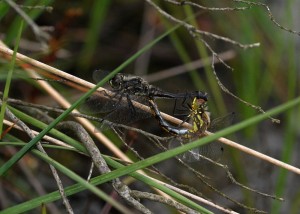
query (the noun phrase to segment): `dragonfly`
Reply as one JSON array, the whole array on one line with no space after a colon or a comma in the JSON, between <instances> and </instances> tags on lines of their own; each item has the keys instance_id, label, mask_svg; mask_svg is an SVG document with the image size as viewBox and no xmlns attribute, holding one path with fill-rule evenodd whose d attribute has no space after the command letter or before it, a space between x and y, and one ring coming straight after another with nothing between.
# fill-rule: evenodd
<instances>
[{"instance_id":1,"label":"dragonfly","mask_svg":"<svg viewBox=\"0 0 300 214\"><path fill-rule=\"evenodd\" d=\"M187 100L192 97L196 97L208 101L208 96L206 92L199 91L183 92L176 93L165 91L155 86L150 84L145 80L138 76L131 75L119 73L112 78L108 82L114 95L109 95L104 90L101 97L95 95L86 100L86 101L80 109L84 112L89 112L95 114L99 113L102 114L106 114L104 119L113 122L121 122L122 124L126 124L150 117L151 117L151 114L135 107L134 108L133 101L137 101L146 105L147 105L149 99L154 99L158 98L165 99L182 99ZM93 79L97 82L104 78L108 73L108 71L100 70L96 70L93 74Z\"/></svg>"},{"instance_id":2,"label":"dragonfly","mask_svg":"<svg viewBox=\"0 0 300 214\"><path fill-rule=\"evenodd\" d=\"M197 97L198 99L202 99L206 101L208 100L208 97L206 92L197 91L180 93L175 93L164 91L155 86L154 86L150 84L141 77L132 75L128 75L120 73L117 73L113 78L109 80L109 83L113 90L119 92L128 94L132 94L140 96L145 96L152 99L155 98L165 98L174 99L190 97Z\"/></svg>"},{"instance_id":3,"label":"dragonfly","mask_svg":"<svg viewBox=\"0 0 300 214\"><path fill-rule=\"evenodd\" d=\"M190 110L186 120L190 120L192 128L185 128L181 126L174 126L165 121L160 112L155 102L152 100L149 101L149 104L154 115L157 120L162 128L166 131L170 133L175 136L169 143L169 147L172 148L197 139L204 136L205 131L215 124L220 122L220 119L210 120L210 116L207 110L207 104L205 100L194 97L191 105L189 106ZM188 162L192 162L200 160L203 156L212 159L217 159L222 155L223 151L223 147L216 142L211 143L203 146L189 151L179 157L183 159Z\"/></svg>"}]
</instances>

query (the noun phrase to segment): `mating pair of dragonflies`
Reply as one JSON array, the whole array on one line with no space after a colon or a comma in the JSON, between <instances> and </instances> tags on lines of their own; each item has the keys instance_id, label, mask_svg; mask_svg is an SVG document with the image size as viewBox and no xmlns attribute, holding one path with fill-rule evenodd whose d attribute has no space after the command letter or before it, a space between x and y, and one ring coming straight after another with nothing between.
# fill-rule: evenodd
<instances>
[{"instance_id":1,"label":"mating pair of dragonflies","mask_svg":"<svg viewBox=\"0 0 300 214\"><path fill-rule=\"evenodd\" d=\"M84 112L88 111L94 113L104 113L103 119L113 122L129 123L142 118L148 117L149 113L135 107L132 101L139 101L144 100L143 104L149 105L160 126L165 130L175 136L170 142L170 146L179 145L196 139L204 135L204 133L211 125L209 114L207 111L206 102L208 101L208 97L207 93L199 91L173 93L162 90L159 88L150 84L141 77L119 73L109 80L109 84L112 89L113 95L109 95L104 91L101 98L94 96L90 97L85 103L82 108ZM181 124L177 126L171 125L163 118L159 109L155 101L157 98L164 99L174 99L176 101L180 99L182 101L181 106L188 110L188 112L183 122L190 122L191 128L184 128ZM199 160L201 156L209 152L209 146L202 147L204 148L195 149L184 154L182 158L189 161ZM98 70L93 73L93 78L95 81L99 81L109 73L106 71ZM220 145L219 151L211 151L214 153L221 153L223 149Z\"/></svg>"}]
</instances>

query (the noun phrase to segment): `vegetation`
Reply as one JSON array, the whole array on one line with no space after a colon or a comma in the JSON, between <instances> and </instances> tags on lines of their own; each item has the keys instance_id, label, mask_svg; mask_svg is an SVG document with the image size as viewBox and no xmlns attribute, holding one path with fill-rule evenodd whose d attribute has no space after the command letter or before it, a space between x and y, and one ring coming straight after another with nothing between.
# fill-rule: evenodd
<instances>
[{"instance_id":1,"label":"vegetation","mask_svg":"<svg viewBox=\"0 0 300 214\"><path fill-rule=\"evenodd\" d=\"M298 160L299 125L299 82L297 48L300 32L295 31L297 1L286 1L280 5L237 0L210 2L161 0L129 1L74 1L68 4L47 0L29 0L14 2L10 0L0 1L0 15L2 39L0 46L0 68L2 84L1 115L0 174L1 178L0 213L44 212L107 213L112 212L129 213L139 211L143 213L175 213L179 211L186 213L231 213L238 212L297 213L299 206L298 176L300 169L294 167ZM147 106L133 102L135 110L145 112L150 118L123 124L119 121L102 121L115 112L113 108L105 115L89 115L72 111L76 108L80 109L93 93L115 101L114 91L103 91L109 80L119 72L141 76L151 84L175 93L199 90L207 92L209 96L207 101L212 121L215 117L219 126L214 134L207 131L200 138L175 148L167 146L175 137L164 131L150 113L145 97L139 101ZM184 117L175 113L192 108L187 100L155 99L160 109L170 115L163 114L164 120L176 127L186 127L191 129L191 124L183 124ZM180 155L198 148L209 148L208 156L190 163ZM112 71L94 86L91 82L93 72L96 68ZM210 157L216 150L206 145L219 145L224 153L215 159ZM222 123L221 118L235 111L234 123ZM117 116L121 119L135 112L125 108L128 103L125 96L123 113ZM110 129L102 128L106 124Z\"/></svg>"}]
</instances>

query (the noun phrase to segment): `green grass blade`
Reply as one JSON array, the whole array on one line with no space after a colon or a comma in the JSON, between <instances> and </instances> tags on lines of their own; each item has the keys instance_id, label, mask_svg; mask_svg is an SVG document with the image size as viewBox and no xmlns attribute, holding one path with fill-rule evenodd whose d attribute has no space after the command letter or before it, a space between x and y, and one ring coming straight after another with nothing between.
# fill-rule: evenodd
<instances>
[{"instance_id":1,"label":"green grass blade","mask_svg":"<svg viewBox=\"0 0 300 214\"><path fill-rule=\"evenodd\" d=\"M24 22L23 21L20 23L19 30L17 36L16 42L13 54L10 65L6 80L3 96L1 109L0 116L0 136L2 135L2 131L3 125L4 116L7 104L8 95L10 88L11 81L15 65L16 58L16 54L18 49L20 40L21 38Z\"/></svg>"},{"instance_id":2,"label":"green grass blade","mask_svg":"<svg viewBox=\"0 0 300 214\"><path fill-rule=\"evenodd\" d=\"M80 55L79 67L82 68L79 70L86 70L88 69L95 52L95 50L97 46L97 42L99 39L100 32L102 25L105 20L106 15L108 9L111 2L110 0L104 0L100 1L94 1L93 4L91 13L89 26L87 34L87 38L84 40L86 41L81 54Z\"/></svg>"},{"instance_id":3,"label":"green grass blade","mask_svg":"<svg viewBox=\"0 0 300 214\"><path fill-rule=\"evenodd\" d=\"M6 2L2 1L0 1L0 22L2 18L5 17L6 14L9 10L9 6Z\"/></svg>"},{"instance_id":4,"label":"green grass blade","mask_svg":"<svg viewBox=\"0 0 300 214\"><path fill-rule=\"evenodd\" d=\"M62 139L61 140L77 149L77 150L82 152L87 153L87 151L85 147L82 144L70 137L55 129L52 129L48 132L58 139ZM9 108L12 112L14 114L20 119L24 122L32 125L39 128L40 129L45 129L47 126L48 125L44 123L22 112L14 108L9 106Z\"/></svg>"},{"instance_id":5,"label":"green grass blade","mask_svg":"<svg viewBox=\"0 0 300 214\"><path fill-rule=\"evenodd\" d=\"M74 152L78 152L78 150L71 148L62 146L47 144L43 144L43 146L44 148L55 149L70 151ZM1 142L0 146L12 146L21 147L26 145L26 143L19 140L20 141L7 141L9 142L3 141ZM8 139L12 137L11 135L5 135L10 137Z\"/></svg>"}]
</instances>

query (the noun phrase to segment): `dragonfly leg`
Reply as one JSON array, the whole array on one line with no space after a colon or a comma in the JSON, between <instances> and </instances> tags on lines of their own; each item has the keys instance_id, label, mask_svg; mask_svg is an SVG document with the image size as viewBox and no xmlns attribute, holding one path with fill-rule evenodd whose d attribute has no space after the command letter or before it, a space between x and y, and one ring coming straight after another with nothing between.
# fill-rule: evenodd
<instances>
[{"instance_id":1,"label":"dragonfly leg","mask_svg":"<svg viewBox=\"0 0 300 214\"><path fill-rule=\"evenodd\" d=\"M127 102L130 109L132 115L135 115L136 114L136 110L133 104L129 94L126 94Z\"/></svg>"}]
</instances>

